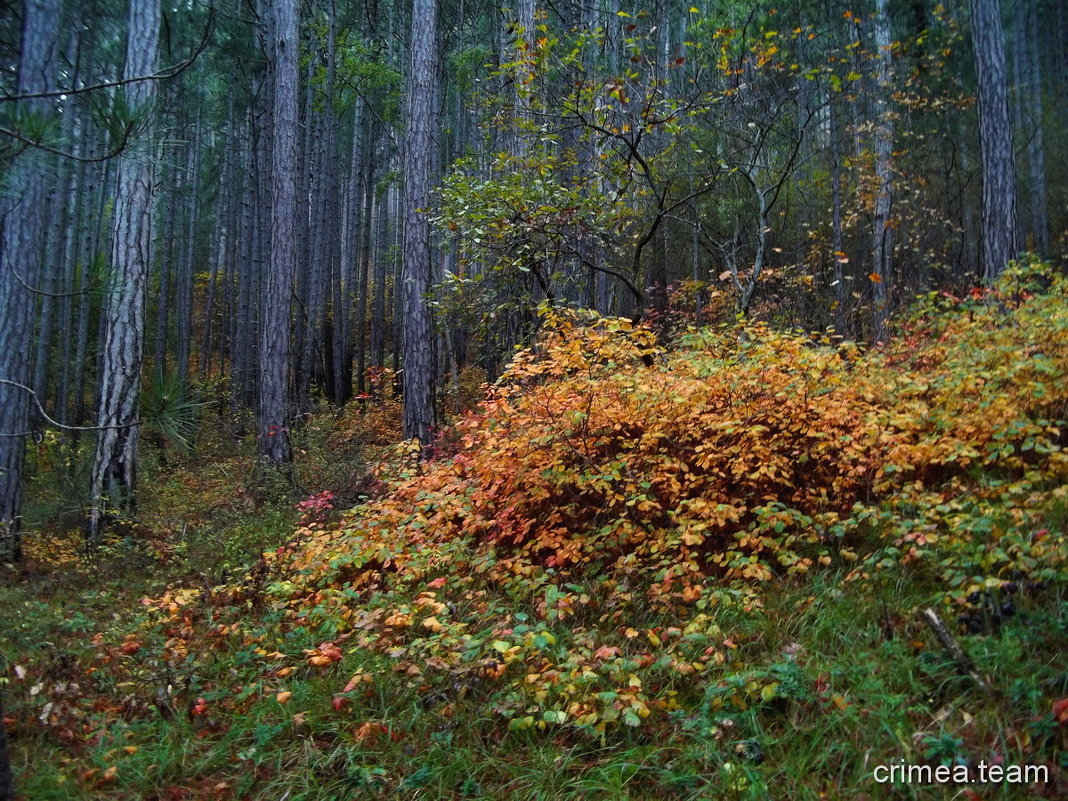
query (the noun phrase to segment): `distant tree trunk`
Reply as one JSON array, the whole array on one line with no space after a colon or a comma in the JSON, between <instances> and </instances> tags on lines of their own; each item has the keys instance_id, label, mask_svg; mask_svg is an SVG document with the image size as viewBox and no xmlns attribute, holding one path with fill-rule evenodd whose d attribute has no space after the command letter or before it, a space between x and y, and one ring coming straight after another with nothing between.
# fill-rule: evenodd
<instances>
[{"instance_id":1,"label":"distant tree trunk","mask_svg":"<svg viewBox=\"0 0 1068 801\"><path fill-rule=\"evenodd\" d=\"M86 206L83 225L82 262L80 272L80 293L78 299L77 332L73 384L74 399L72 417L75 423L80 424L88 418L86 399L86 391L90 330L93 314L93 304L90 290L99 277L96 273L97 263L103 259L101 239L107 196L106 188L111 184L112 164L110 160L96 173L95 196ZM75 431L71 433L72 443L77 444L79 432Z\"/></svg>"},{"instance_id":2,"label":"distant tree trunk","mask_svg":"<svg viewBox=\"0 0 1068 801\"><path fill-rule=\"evenodd\" d=\"M320 323L315 294L322 268L321 256L322 250L321 219L318 213L323 167L323 113L316 108L314 82L319 63L312 53L307 59L303 117L298 129L304 131L303 144L298 150L299 166L296 181L297 191L300 201L297 205L296 252L298 261L303 267L294 275L295 287L296 319L292 349L297 357L293 363L294 409L302 414L311 410L311 385L314 368L315 346ZM314 49L314 43L309 42L309 50Z\"/></svg>"},{"instance_id":3,"label":"distant tree trunk","mask_svg":"<svg viewBox=\"0 0 1068 801\"><path fill-rule=\"evenodd\" d=\"M337 23L336 18L336 0L330 0L326 5L328 28L327 32L325 97L323 102L324 114L323 174L321 178L320 205L323 268L321 274L322 318L320 330L321 361L324 385L330 400L339 405L347 401L351 394L351 371L343 364L346 341L350 338L349 307L351 295L349 287L341 285L341 230L338 200L342 183L339 172L333 165L339 160L338 145L340 123L336 106ZM342 353L335 356L335 348L340 348Z\"/></svg>"},{"instance_id":4,"label":"distant tree trunk","mask_svg":"<svg viewBox=\"0 0 1068 801\"><path fill-rule=\"evenodd\" d=\"M389 219L394 221L391 233L391 245L394 249L390 267L392 274L392 292L389 301L392 319L391 332L392 339L391 362L395 382L399 382L401 365L400 360L403 347L403 322L405 311L405 296L401 250L403 241L404 222L401 214L402 200L400 188L392 185L389 194ZM403 151L397 159L403 162ZM398 383L397 390L402 389Z\"/></svg>"},{"instance_id":5,"label":"distant tree trunk","mask_svg":"<svg viewBox=\"0 0 1068 801\"><path fill-rule=\"evenodd\" d=\"M1012 138L1007 89L1004 37L999 0L971 0L971 31L978 87L978 106L982 183L981 262L983 280L991 284L1017 252L1016 188Z\"/></svg>"},{"instance_id":6,"label":"distant tree trunk","mask_svg":"<svg viewBox=\"0 0 1068 801\"><path fill-rule=\"evenodd\" d=\"M270 261L263 299L260 359L259 440L260 454L268 465L281 466L292 462L292 452L289 435L290 312L296 263L295 221L296 203L298 52L298 0L275 0L272 7L273 17L272 43L273 81L272 153Z\"/></svg>"},{"instance_id":7,"label":"distant tree trunk","mask_svg":"<svg viewBox=\"0 0 1068 801\"><path fill-rule=\"evenodd\" d=\"M847 262L843 248L842 209L842 161L840 129L841 125L837 96L831 96L829 103L831 166L832 211L832 257L834 261L835 317L836 334L844 338L849 338L849 302L850 294L846 286L845 269Z\"/></svg>"},{"instance_id":8,"label":"distant tree trunk","mask_svg":"<svg viewBox=\"0 0 1068 801\"><path fill-rule=\"evenodd\" d=\"M429 444L434 421L434 389L433 328L429 303L426 295L430 287L432 268L430 242L430 223L426 210L430 204L430 193L432 150L435 146L433 129L435 85L438 73L436 66L437 0L413 0L410 70L408 74L405 149L403 214L404 218L402 279L404 295L403 393L404 399L404 437L417 439L425 445Z\"/></svg>"},{"instance_id":9,"label":"distant tree trunk","mask_svg":"<svg viewBox=\"0 0 1068 801\"><path fill-rule=\"evenodd\" d=\"M175 281L176 353L176 373L179 384L183 384L187 381L190 361L193 323L193 286L195 267L197 221L200 214L199 198L200 134L200 111L188 137L192 143L187 153L186 172L186 227L183 239L184 249Z\"/></svg>"},{"instance_id":10,"label":"distant tree trunk","mask_svg":"<svg viewBox=\"0 0 1068 801\"><path fill-rule=\"evenodd\" d=\"M169 180L165 179L161 194L166 195L166 215L156 227L156 261L158 265L158 288L156 310L153 368L157 374L162 375L166 372L167 366L171 309L171 290L175 261L176 245L179 239L177 228L177 205L184 177L178 162L178 148L166 141L160 148L161 162L168 165ZM179 110L182 106L182 95L179 84L171 84L166 90L164 106L173 109L166 121L161 120L161 126L168 124L177 138L179 127Z\"/></svg>"},{"instance_id":11,"label":"distant tree trunk","mask_svg":"<svg viewBox=\"0 0 1068 801\"><path fill-rule=\"evenodd\" d=\"M1026 92L1028 115L1033 132L1028 141L1028 158L1030 171L1032 246L1041 256L1050 256L1050 231L1045 161L1045 126L1043 108L1044 95L1041 62L1039 50L1039 12L1037 0L1028 0L1025 4L1027 19L1027 34L1023 43L1025 56L1023 86Z\"/></svg>"},{"instance_id":12,"label":"distant tree trunk","mask_svg":"<svg viewBox=\"0 0 1068 801\"><path fill-rule=\"evenodd\" d=\"M367 315L369 275L371 256L372 233L371 218L374 194L374 181L373 136L369 131L365 148L367 155L363 188L363 196L360 201L356 295L356 312L354 332L356 347L356 370L359 394L366 394Z\"/></svg>"},{"instance_id":13,"label":"distant tree trunk","mask_svg":"<svg viewBox=\"0 0 1068 801\"><path fill-rule=\"evenodd\" d=\"M142 360L146 285L148 275L152 202L152 168L142 155L128 152L120 156L112 236L111 263L116 285L106 301L103 354L97 422L99 429L91 477L87 540L94 545L99 542L107 506L130 509L135 501L136 479L138 398ZM156 69L160 21L160 0L131 0L128 15L128 30L124 78L151 75ZM139 113L149 114L157 90L154 80L131 83L126 89L127 103Z\"/></svg>"},{"instance_id":14,"label":"distant tree trunk","mask_svg":"<svg viewBox=\"0 0 1068 801\"><path fill-rule=\"evenodd\" d=\"M159 270L159 284L157 298L155 342L153 368L160 376L166 372L166 367L170 314L171 274L177 238L176 229L176 212L181 182L180 174L176 160L171 167L171 180L167 202L167 214L160 233L163 247L157 247Z\"/></svg>"},{"instance_id":15,"label":"distant tree trunk","mask_svg":"<svg viewBox=\"0 0 1068 801\"><path fill-rule=\"evenodd\" d=\"M354 343L357 348L362 348L361 331L352 325L352 305L366 302L359 288L360 232L362 227L364 186L371 157L368 151L368 124L372 112L368 101L359 100L354 115L349 170L345 191L344 231L342 241L340 281L344 291L338 294L338 310L335 322L335 371L339 376L347 397L351 397ZM362 374L357 374L357 392L364 393Z\"/></svg>"},{"instance_id":16,"label":"distant tree trunk","mask_svg":"<svg viewBox=\"0 0 1068 801\"><path fill-rule=\"evenodd\" d=\"M234 112L231 104L226 128L227 136L223 149L220 189L216 206L216 216L212 242L213 253L209 261L209 273L204 303L204 313L200 347L198 357L198 372L202 382L210 374L215 343L213 335L220 275L224 276L223 283L225 287L229 271L230 238L233 231L231 223L234 193L235 174L233 170Z\"/></svg>"},{"instance_id":17,"label":"distant tree trunk","mask_svg":"<svg viewBox=\"0 0 1068 801\"><path fill-rule=\"evenodd\" d=\"M388 188L376 193L374 205L375 227L374 273L374 300L371 325L371 339L372 363L377 368L384 368L385 358L386 325L385 320L388 247Z\"/></svg>"},{"instance_id":18,"label":"distant tree trunk","mask_svg":"<svg viewBox=\"0 0 1068 801\"><path fill-rule=\"evenodd\" d=\"M240 268L237 276L236 297L233 332L233 355L231 361L231 405L235 411L240 406L255 409L258 383L257 368L258 354L254 345L258 328L258 290L259 273L265 269L261 256L258 206L264 199L262 182L258 173L262 166L263 146L258 140L264 136L254 113L250 113L247 128L250 141L244 155L243 171L245 190L241 196L241 221Z\"/></svg>"},{"instance_id":19,"label":"distant tree trunk","mask_svg":"<svg viewBox=\"0 0 1068 801\"><path fill-rule=\"evenodd\" d=\"M890 22L887 10L888 0L877 0L875 22L876 78L873 107L875 121L874 148L876 186L875 191L872 248L873 342L884 343L888 340L888 286L891 277L893 248L890 221L891 199L891 160L894 131L888 100L892 90L892 63Z\"/></svg>"}]
</instances>

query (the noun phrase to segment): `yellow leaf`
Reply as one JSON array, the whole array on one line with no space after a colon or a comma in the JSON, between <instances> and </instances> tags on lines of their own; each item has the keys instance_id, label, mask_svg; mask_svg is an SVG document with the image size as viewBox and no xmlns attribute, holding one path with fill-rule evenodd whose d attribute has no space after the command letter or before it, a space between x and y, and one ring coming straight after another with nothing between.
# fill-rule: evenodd
<instances>
[{"instance_id":1,"label":"yellow leaf","mask_svg":"<svg viewBox=\"0 0 1068 801\"><path fill-rule=\"evenodd\" d=\"M292 697L292 692L288 691L282 691L276 694L276 701L280 704L284 704Z\"/></svg>"},{"instance_id":2,"label":"yellow leaf","mask_svg":"<svg viewBox=\"0 0 1068 801\"><path fill-rule=\"evenodd\" d=\"M423 620L421 625L425 628L433 632L442 632L446 627L436 619L436 617L431 616Z\"/></svg>"}]
</instances>

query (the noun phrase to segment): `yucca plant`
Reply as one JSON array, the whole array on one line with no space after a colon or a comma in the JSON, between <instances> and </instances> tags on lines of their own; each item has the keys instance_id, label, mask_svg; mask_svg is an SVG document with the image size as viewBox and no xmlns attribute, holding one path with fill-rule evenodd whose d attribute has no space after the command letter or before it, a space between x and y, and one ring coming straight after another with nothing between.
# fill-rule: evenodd
<instances>
[{"instance_id":1,"label":"yucca plant","mask_svg":"<svg viewBox=\"0 0 1068 801\"><path fill-rule=\"evenodd\" d=\"M211 403L199 399L188 383L183 381L175 374L164 375L157 369L153 379L145 384L141 397L141 419L149 436L162 447L169 443L186 451L191 450L199 425L201 411Z\"/></svg>"}]
</instances>

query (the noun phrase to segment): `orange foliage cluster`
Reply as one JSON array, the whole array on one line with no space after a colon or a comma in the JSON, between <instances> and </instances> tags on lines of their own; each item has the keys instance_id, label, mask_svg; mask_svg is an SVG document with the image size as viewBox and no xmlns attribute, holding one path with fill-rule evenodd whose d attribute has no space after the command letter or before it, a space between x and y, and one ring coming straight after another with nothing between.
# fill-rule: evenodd
<instances>
[{"instance_id":1,"label":"orange foliage cluster","mask_svg":"<svg viewBox=\"0 0 1068 801\"><path fill-rule=\"evenodd\" d=\"M994 298L930 298L889 349L862 355L856 347L762 328L690 331L665 351L652 333L625 320L552 313L539 344L521 353L479 408L458 421L434 461L420 463L414 442L398 447L390 491L350 512L328 530L308 525L290 545L271 554L240 584L212 594L211 617L227 606L240 618L251 605L279 613L281 632L319 631L324 642L291 658L325 672L346 652L380 652L435 704L433 688L444 680L457 695L496 681L495 708L514 729L568 723L603 733L608 725L640 726L651 713L676 709L681 702L662 672L708 680L742 664L745 640L719 628L719 612L730 607L747 614L761 605L760 587L770 579L833 566L858 579L891 563L937 566L941 581L966 593L1023 565L1065 571L1065 532L1030 533L1046 500L1065 497L1068 461L1063 452L1068 411L1068 310L1065 283L1059 279L1031 298L1007 289ZM183 659L198 616L194 591L177 591L156 602L165 615L168 658ZM775 695L774 683L756 681L715 694L711 703L742 709ZM211 637L248 648L265 639L237 625L218 625ZM361 682L351 683L331 703L340 711ZM260 645L264 659L287 658ZM270 667L272 682L291 669Z\"/></svg>"},{"instance_id":2,"label":"orange foliage cluster","mask_svg":"<svg viewBox=\"0 0 1068 801\"><path fill-rule=\"evenodd\" d=\"M855 507L919 482L927 486L964 471L974 462L1018 472L1039 461L1062 476L1066 470L1058 424L1068 405L1068 335L1062 326L1021 326L1016 316L985 306L969 316L955 315L934 333L929 320L918 319L894 350L862 357L853 346L829 347L806 336L784 335L762 327L749 328L738 345L738 331L694 334L671 354L658 348L651 333L616 318L583 322L573 314L550 314L539 346L521 353L481 407L456 425L457 451L398 484L388 497L356 511L341 529L293 554L291 566L309 572L313 583L356 580L369 569L412 567L418 574L436 569L432 546L461 539L492 559L491 576L505 579L544 567L571 574L591 567L647 584L652 595L692 601L706 576L764 579L849 555L848 544L834 537L835 526ZM993 323L999 328L988 336L981 328Z\"/></svg>"}]
</instances>

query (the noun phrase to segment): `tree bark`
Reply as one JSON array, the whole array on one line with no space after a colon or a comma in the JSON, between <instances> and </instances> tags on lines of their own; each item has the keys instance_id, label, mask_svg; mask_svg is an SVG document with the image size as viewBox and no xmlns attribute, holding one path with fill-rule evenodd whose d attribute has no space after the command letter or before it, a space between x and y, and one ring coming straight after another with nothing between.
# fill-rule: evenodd
<instances>
[{"instance_id":1,"label":"tree bark","mask_svg":"<svg viewBox=\"0 0 1068 801\"><path fill-rule=\"evenodd\" d=\"M137 420L143 345L146 286L149 262L153 183L151 164L141 155L129 150L120 157L111 252L111 263L117 285L108 297L105 313L103 354L97 422L99 429L91 477L87 540L92 545L98 544L108 506L131 509L135 499L138 425ZM128 15L128 30L124 79L153 74L156 67L160 21L160 0L131 0ZM137 81L126 86L127 105L143 114L150 114L156 91L155 81Z\"/></svg>"},{"instance_id":2,"label":"tree bark","mask_svg":"<svg viewBox=\"0 0 1068 801\"><path fill-rule=\"evenodd\" d=\"M295 222L296 204L298 51L298 0L275 0L273 7L272 55L274 95L273 99L272 146L270 260L263 300L260 356L259 447L261 456L269 466L283 466L291 463L292 455L289 433L290 313L296 262Z\"/></svg>"},{"instance_id":3,"label":"tree bark","mask_svg":"<svg viewBox=\"0 0 1068 801\"><path fill-rule=\"evenodd\" d=\"M1028 0L1018 12L1027 14L1027 35L1021 44L1025 46L1024 76L1022 88L1026 93L1028 116L1033 133L1028 140L1028 158L1030 175L1031 225L1033 240L1030 246L1040 255L1048 258L1050 254L1050 231L1045 158L1045 131L1042 70L1039 49L1039 12L1037 0Z\"/></svg>"},{"instance_id":4,"label":"tree bark","mask_svg":"<svg viewBox=\"0 0 1068 801\"><path fill-rule=\"evenodd\" d=\"M200 212L199 181L201 141L200 136L200 113L199 109L188 140L192 141L187 153L186 172L186 226L184 238L184 249L175 280L176 353L176 373L179 384L183 385L187 382L191 355L193 320L193 286L195 266L197 223Z\"/></svg>"},{"instance_id":5,"label":"tree bark","mask_svg":"<svg viewBox=\"0 0 1068 801\"><path fill-rule=\"evenodd\" d=\"M874 343L887 343L889 331L888 285L891 277L893 248L890 222L892 173L891 162L894 128L888 101L892 88L891 38L890 23L887 8L889 0L877 0L875 21L876 85L873 100L875 127L874 138L875 177L876 181L873 219L872 252L873 338Z\"/></svg>"},{"instance_id":6,"label":"tree bark","mask_svg":"<svg viewBox=\"0 0 1068 801\"><path fill-rule=\"evenodd\" d=\"M433 329L430 306L426 296L430 288L432 269L430 242L430 223L426 211L430 205L431 164L432 160L435 84L438 74L436 66L437 0L413 0L410 70L408 74L403 207L404 222L402 279L404 295L404 359L403 363L404 437L417 439L425 446L429 444L434 423L434 388Z\"/></svg>"},{"instance_id":7,"label":"tree bark","mask_svg":"<svg viewBox=\"0 0 1068 801\"><path fill-rule=\"evenodd\" d=\"M1004 35L998 0L971 0L971 32L978 87L978 110L981 156L982 189L981 252L982 277L987 284L992 283L1017 252L1017 228L1015 171L1007 89Z\"/></svg>"},{"instance_id":8,"label":"tree bark","mask_svg":"<svg viewBox=\"0 0 1068 801\"><path fill-rule=\"evenodd\" d=\"M34 297L25 285L33 285L40 273L41 238L44 234L42 211L46 188L46 161L44 152L29 149L15 156L4 179L0 201L0 344L0 378L26 385L30 379ZM16 560L21 556L20 530L25 434L29 425L29 394L8 384L0 384L0 562ZM27 0L24 5L16 89L21 94L47 91L55 76L59 0ZM26 111L43 117L50 107L48 100L26 101Z\"/></svg>"}]
</instances>

